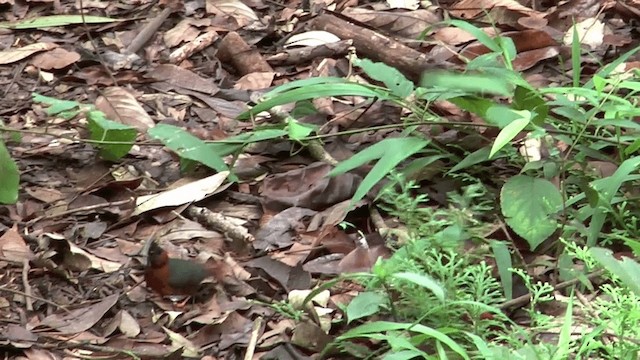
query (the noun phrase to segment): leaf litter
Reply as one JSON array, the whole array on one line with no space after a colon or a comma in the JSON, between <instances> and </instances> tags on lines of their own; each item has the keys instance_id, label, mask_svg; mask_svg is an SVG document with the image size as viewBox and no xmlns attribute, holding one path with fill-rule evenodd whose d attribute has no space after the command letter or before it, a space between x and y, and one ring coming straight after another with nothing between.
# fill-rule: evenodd
<instances>
[{"instance_id":1,"label":"leaf litter","mask_svg":"<svg viewBox=\"0 0 640 360\"><path fill-rule=\"evenodd\" d=\"M331 320L340 318L337 304L347 304L361 289L349 282L323 295L332 299L303 309L308 316L299 322L280 316L270 304L307 297L318 275L368 271L378 258L390 255L367 210L380 188L374 188L353 207L349 200L371 168L360 168L335 177L324 177L331 167L293 144L278 140L249 147L244 162L234 163L234 172L245 174L244 183L223 187L226 173L210 176L206 169L195 168L196 180L185 180L178 157L140 138L125 160L115 164L96 158L97 149L76 140L87 133L87 116L48 115L42 105L32 102L32 91L59 99L93 104L116 120L144 131L161 123L179 126L203 139L230 139L278 120L274 113L245 124L236 118L275 85L294 80L327 75L352 76L346 54L352 45L364 57L395 67L411 80L434 68L460 69L466 61L490 52L465 29L453 26L432 27L447 15L485 25L484 34L496 34L488 19L513 40L517 52L513 67L531 77L542 76L545 84L564 81L546 60L567 56L575 17L580 37L604 61L609 47L633 45L625 22L600 20L599 14L635 21L640 12L630 4L604 5L597 1L573 0L541 9L516 1L454 1L448 6L420 6L414 2L393 2L394 11L383 0L358 7L358 1L311 2L310 9L302 9L297 2L274 2L207 1L113 2L3 2L3 22L0 38L0 76L5 87L0 109L5 126L24 131L22 140L8 144L20 168L23 192L15 206L0 206L0 306L2 342L25 358L103 356L172 356L220 358L253 352L255 357L302 358L321 351L334 335L328 335ZM158 238L174 256L218 263L221 281L215 282L212 293L180 309L149 291L142 282L142 244L149 238ZM306 124L320 125L322 134L386 124L401 115L399 108L383 103L368 104L356 95L339 99L312 99L319 112L298 118ZM395 136L395 130L381 129L329 140L323 146L333 159L344 160L366 146ZM452 121L482 121L443 100L433 106ZM137 50L134 45L149 20L163 13L158 27ZM310 19L304 11L316 12L327 7L357 21L355 25L328 11ZM432 187L433 198L442 198L452 183L443 180ZM364 234L337 228L344 220L357 224ZM593 162L594 171L611 172L612 162ZM72 17L80 3L86 12L104 18ZM473 147L466 134L446 134ZM497 230L495 237L510 236ZM636 69L636 61L624 65ZM233 162L227 153L224 164ZM33 23L37 19L57 22Z\"/></svg>"}]
</instances>

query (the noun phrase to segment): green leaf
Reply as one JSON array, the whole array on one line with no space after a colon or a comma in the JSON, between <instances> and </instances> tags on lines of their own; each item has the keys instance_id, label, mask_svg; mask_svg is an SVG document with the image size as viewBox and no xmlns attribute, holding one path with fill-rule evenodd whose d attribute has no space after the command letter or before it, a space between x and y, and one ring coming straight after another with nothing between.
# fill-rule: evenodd
<instances>
[{"instance_id":1,"label":"green leaf","mask_svg":"<svg viewBox=\"0 0 640 360\"><path fill-rule=\"evenodd\" d=\"M469 356L466 351L451 338L443 332L434 329L421 324L401 323L382 321L377 321L361 325L348 331L337 338L338 341L342 341L354 338L370 337L375 337L382 332L391 331L396 331L401 330L414 332L426 335L446 345L453 351L460 355L464 359L468 360Z\"/></svg>"},{"instance_id":2,"label":"green leaf","mask_svg":"<svg viewBox=\"0 0 640 360\"><path fill-rule=\"evenodd\" d=\"M533 250L556 230L558 221L552 217L562 204L562 196L556 187L549 181L522 175L512 177L506 182L501 190L500 200L502 213L508 225L519 235L525 239Z\"/></svg>"},{"instance_id":3,"label":"green leaf","mask_svg":"<svg viewBox=\"0 0 640 360\"><path fill-rule=\"evenodd\" d=\"M75 24L81 24L85 23L90 24L106 23L122 21L123 20L114 19L106 17L85 15L84 17L81 15L55 15L51 16L41 16L36 18L23 20L16 22L0 22L0 28L19 29L34 29L63 26Z\"/></svg>"},{"instance_id":4,"label":"green leaf","mask_svg":"<svg viewBox=\"0 0 640 360\"><path fill-rule=\"evenodd\" d=\"M285 138L289 132L282 127L285 125L278 125L276 128L271 126L262 128L258 128L251 132L245 133L230 137L222 141L219 141L207 144L210 150L221 158L225 156L238 153L247 145L253 143L262 141Z\"/></svg>"},{"instance_id":5,"label":"green leaf","mask_svg":"<svg viewBox=\"0 0 640 360\"><path fill-rule=\"evenodd\" d=\"M468 32L472 35L481 43L491 50L491 51L500 53L502 50L498 42L489 36L486 32L479 28L466 21L458 20L450 20L448 23L465 31Z\"/></svg>"},{"instance_id":6,"label":"green leaf","mask_svg":"<svg viewBox=\"0 0 640 360\"><path fill-rule=\"evenodd\" d=\"M612 254L612 250L596 247L588 249L596 261L597 261L608 271L616 276L632 291L638 296L640 296L640 282L637 281L640 279L640 264L633 260L627 257L623 257L622 260L617 260Z\"/></svg>"},{"instance_id":7,"label":"green leaf","mask_svg":"<svg viewBox=\"0 0 640 360\"><path fill-rule=\"evenodd\" d=\"M273 97L271 93L265 94L266 100L258 104L251 109L239 115L237 119L249 119L261 112L280 105L324 97L339 96L352 96L375 97L383 99L389 99L389 91L369 85L365 85L356 83L347 83L333 82L329 84L324 83L314 84L303 87L297 87L286 91L282 91L278 89Z\"/></svg>"},{"instance_id":8,"label":"green leaf","mask_svg":"<svg viewBox=\"0 0 640 360\"><path fill-rule=\"evenodd\" d=\"M632 180L632 173L635 172L640 165L640 156L626 159L611 176L593 181L592 186L600 195L601 201L611 204L614 197L624 182ZM587 245L591 247L595 245L600 234L607 217L607 211L601 207L596 207L590 221L587 236Z\"/></svg>"},{"instance_id":9,"label":"green leaf","mask_svg":"<svg viewBox=\"0 0 640 360\"><path fill-rule=\"evenodd\" d=\"M522 130L526 128L529 124L531 120L531 113L527 110L519 110L521 111L511 110L515 113L519 114L521 117L515 120L502 129L496 138L492 146L491 151L489 155L490 158L494 156L501 149L512 141Z\"/></svg>"},{"instance_id":10,"label":"green leaf","mask_svg":"<svg viewBox=\"0 0 640 360\"><path fill-rule=\"evenodd\" d=\"M635 257L640 257L640 241L639 241L626 238L624 240L626 246L628 246L632 251Z\"/></svg>"},{"instance_id":11,"label":"green leaf","mask_svg":"<svg viewBox=\"0 0 640 360\"><path fill-rule=\"evenodd\" d=\"M385 85L391 92L395 96L402 98L408 97L414 91L414 84L405 77L400 71L381 62L374 62L368 59L356 59L354 65L361 67L368 76L385 84Z\"/></svg>"},{"instance_id":12,"label":"green leaf","mask_svg":"<svg viewBox=\"0 0 640 360\"><path fill-rule=\"evenodd\" d=\"M580 86L580 78L582 66L582 62L581 51L582 45L578 33L577 27L575 23L574 24L572 34L571 60L572 65L573 79L573 86L577 88Z\"/></svg>"},{"instance_id":13,"label":"green leaf","mask_svg":"<svg viewBox=\"0 0 640 360\"><path fill-rule=\"evenodd\" d=\"M158 139L169 148L177 153L180 157L196 161L218 171L228 171L228 167L220 155L212 150L205 142L182 129L178 127L166 124L159 124L148 130L148 134L152 137Z\"/></svg>"},{"instance_id":14,"label":"green leaf","mask_svg":"<svg viewBox=\"0 0 640 360\"><path fill-rule=\"evenodd\" d=\"M421 86L426 87L440 87L460 91L464 91L472 93L485 94L495 94L505 96L510 96L513 92L513 86L503 79L487 74L478 74L464 73L464 74L444 72L426 72L422 78Z\"/></svg>"},{"instance_id":15,"label":"green leaf","mask_svg":"<svg viewBox=\"0 0 640 360\"><path fill-rule=\"evenodd\" d=\"M536 114L531 121L538 126L542 126L549 112L549 107L546 102L539 93L535 90L521 86L517 86L515 90L513 101L513 108L517 110L528 110Z\"/></svg>"},{"instance_id":16,"label":"green leaf","mask_svg":"<svg viewBox=\"0 0 640 360\"><path fill-rule=\"evenodd\" d=\"M573 317L572 316L573 301L574 297L572 291L569 297L566 311L565 316L562 327L560 333L557 348L553 355L552 360L563 360L571 357L572 330L574 325L572 322Z\"/></svg>"},{"instance_id":17,"label":"green leaf","mask_svg":"<svg viewBox=\"0 0 640 360\"><path fill-rule=\"evenodd\" d=\"M404 272L391 274L394 278L401 279L408 281L425 288L431 291L440 301L444 302L445 298L445 291L443 287L437 281L430 277L424 274Z\"/></svg>"},{"instance_id":18,"label":"green leaf","mask_svg":"<svg viewBox=\"0 0 640 360\"><path fill-rule=\"evenodd\" d=\"M287 127L289 138L292 140L300 141L308 136L317 129L317 125L301 123L296 120L290 117L287 122Z\"/></svg>"},{"instance_id":19,"label":"green leaf","mask_svg":"<svg viewBox=\"0 0 640 360\"><path fill-rule=\"evenodd\" d=\"M75 101L62 100L55 98L41 95L37 93L32 93L32 100L37 103L48 105L47 112L48 115L57 115L63 112L67 112L71 111L76 113L80 110L81 104Z\"/></svg>"},{"instance_id":20,"label":"green leaf","mask_svg":"<svg viewBox=\"0 0 640 360\"><path fill-rule=\"evenodd\" d=\"M12 158L11 155L1 139L0 140L0 174L3 174L0 177L0 203L5 204L12 204L16 203L18 199L18 195L20 175L19 170L15 162Z\"/></svg>"},{"instance_id":21,"label":"green leaf","mask_svg":"<svg viewBox=\"0 0 640 360\"><path fill-rule=\"evenodd\" d=\"M449 101L458 106L462 109L468 111L477 115L481 117L485 118L487 113L489 109L497 105L491 100L473 96L462 96L460 97L450 98Z\"/></svg>"},{"instance_id":22,"label":"green leaf","mask_svg":"<svg viewBox=\"0 0 640 360\"><path fill-rule=\"evenodd\" d=\"M352 204L362 199L370 189L386 176L401 162L426 146L429 142L423 139L415 137L407 137L405 138L389 138L381 141L364 149L350 158L339 163L327 176L335 176L356 168L365 164L375 159L379 159L374 166L369 172L356 191L351 201Z\"/></svg>"},{"instance_id":23,"label":"green leaf","mask_svg":"<svg viewBox=\"0 0 640 360\"><path fill-rule=\"evenodd\" d=\"M425 352L418 350L402 350L395 352L388 352L383 356L382 360L409 360L414 359L427 358Z\"/></svg>"},{"instance_id":24,"label":"green leaf","mask_svg":"<svg viewBox=\"0 0 640 360\"><path fill-rule=\"evenodd\" d=\"M100 149L100 156L106 160L111 161L116 161L126 155L134 144L137 133L135 129L129 126L113 121L106 119L105 114L100 111L95 110L87 112L88 126L91 139L103 142L95 145ZM110 144L106 142L126 142L129 144Z\"/></svg>"},{"instance_id":25,"label":"green leaf","mask_svg":"<svg viewBox=\"0 0 640 360\"><path fill-rule=\"evenodd\" d=\"M379 293L373 292L362 292L352 300L346 308L346 312L348 323L350 323L355 320L369 316L378 313L381 307L387 303L387 297Z\"/></svg>"},{"instance_id":26,"label":"green leaf","mask_svg":"<svg viewBox=\"0 0 640 360\"><path fill-rule=\"evenodd\" d=\"M513 298L513 293L512 274L510 270L513 266L510 252L504 242L496 241L491 241L490 243L494 256L500 277L501 282L503 287L506 299L509 300Z\"/></svg>"},{"instance_id":27,"label":"green leaf","mask_svg":"<svg viewBox=\"0 0 640 360\"><path fill-rule=\"evenodd\" d=\"M522 115L515 111L511 108L501 104L495 104L488 108L485 114L480 115L490 124L497 125L501 130L516 120L522 118Z\"/></svg>"}]
</instances>

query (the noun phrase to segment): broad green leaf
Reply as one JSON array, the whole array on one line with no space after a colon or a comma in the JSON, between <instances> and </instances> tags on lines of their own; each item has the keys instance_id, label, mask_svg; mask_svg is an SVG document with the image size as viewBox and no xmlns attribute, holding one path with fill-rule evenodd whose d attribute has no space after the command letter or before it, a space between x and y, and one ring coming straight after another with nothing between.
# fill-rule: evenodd
<instances>
[{"instance_id":1,"label":"broad green leaf","mask_svg":"<svg viewBox=\"0 0 640 360\"><path fill-rule=\"evenodd\" d=\"M380 307L386 305L387 301L387 297L379 293L373 292L362 292L351 301L347 307L346 312L348 323L358 319L379 313Z\"/></svg>"},{"instance_id":2,"label":"broad green leaf","mask_svg":"<svg viewBox=\"0 0 640 360\"><path fill-rule=\"evenodd\" d=\"M169 148L177 153L181 157L196 161L218 171L227 171L228 167L220 155L214 152L205 142L182 129L178 127L166 124L160 124L148 130L148 134L152 137L158 139Z\"/></svg>"},{"instance_id":3,"label":"broad green leaf","mask_svg":"<svg viewBox=\"0 0 640 360\"><path fill-rule=\"evenodd\" d=\"M401 98L406 98L414 91L414 84L405 77L400 71L381 62L374 62L368 59L356 59L354 65L361 67L368 76L385 84L385 85L391 92L394 95Z\"/></svg>"},{"instance_id":4,"label":"broad green leaf","mask_svg":"<svg viewBox=\"0 0 640 360\"><path fill-rule=\"evenodd\" d=\"M34 29L63 26L75 24L84 24L82 23L92 24L116 22L124 20L113 19L106 17L85 15L84 17L81 15L53 15L51 16L42 16L35 18L22 20L15 22L0 22L0 28L19 29Z\"/></svg>"},{"instance_id":5,"label":"broad green leaf","mask_svg":"<svg viewBox=\"0 0 640 360\"><path fill-rule=\"evenodd\" d=\"M12 204L16 203L18 199L18 195L20 175L19 170L15 162L12 158L11 155L1 139L0 140L0 174L3 174L0 177L0 203L5 204Z\"/></svg>"},{"instance_id":6,"label":"broad green leaf","mask_svg":"<svg viewBox=\"0 0 640 360\"><path fill-rule=\"evenodd\" d=\"M502 129L496 138L492 146L489 156L491 158L500 150L509 143L530 123L531 119L531 113L527 110L519 110L521 111L511 110L521 116L521 117L515 120Z\"/></svg>"},{"instance_id":7,"label":"broad green leaf","mask_svg":"<svg viewBox=\"0 0 640 360\"><path fill-rule=\"evenodd\" d=\"M511 177L501 189L500 201L502 213L508 225L519 235L525 239L533 250L554 232L557 227L557 221L553 216L562 204L562 196L556 187L549 181L522 175Z\"/></svg>"},{"instance_id":8,"label":"broad green leaf","mask_svg":"<svg viewBox=\"0 0 640 360\"><path fill-rule=\"evenodd\" d=\"M104 143L95 144L100 150L99 155L106 160L113 161L117 161L128 153L134 144L137 133L135 129L129 126L107 119L104 113L95 110L87 112L88 128L90 132L90 138ZM122 142L125 144L111 144L107 142Z\"/></svg>"},{"instance_id":9,"label":"broad green leaf","mask_svg":"<svg viewBox=\"0 0 640 360\"><path fill-rule=\"evenodd\" d=\"M425 288L431 291L440 301L444 302L445 298L445 289L437 281L430 277L424 274L404 272L391 274L394 278L401 279L408 281Z\"/></svg>"},{"instance_id":10,"label":"broad green leaf","mask_svg":"<svg viewBox=\"0 0 640 360\"><path fill-rule=\"evenodd\" d=\"M632 291L638 296L640 296L640 282L637 280L640 279L640 264L633 260L627 257L623 257L621 261L614 257L611 250L597 247L594 247L589 250L593 257L608 271L616 276Z\"/></svg>"}]
</instances>

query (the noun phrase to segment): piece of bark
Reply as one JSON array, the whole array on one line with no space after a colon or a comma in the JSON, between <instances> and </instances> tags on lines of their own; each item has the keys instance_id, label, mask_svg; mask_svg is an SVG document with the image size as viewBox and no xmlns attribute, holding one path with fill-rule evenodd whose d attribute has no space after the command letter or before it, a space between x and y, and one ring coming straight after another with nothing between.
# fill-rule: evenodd
<instances>
[{"instance_id":1,"label":"piece of bark","mask_svg":"<svg viewBox=\"0 0 640 360\"><path fill-rule=\"evenodd\" d=\"M235 68L241 76L256 72L275 72L268 63L267 63L257 50L249 45L242 39L240 35L235 32L229 32L221 41L217 56L223 63L229 64Z\"/></svg>"},{"instance_id":2,"label":"piece of bark","mask_svg":"<svg viewBox=\"0 0 640 360\"><path fill-rule=\"evenodd\" d=\"M322 30L327 31L335 35L344 40L348 39L352 39L358 55L360 57L382 62L397 69L414 82L419 82L423 72L437 67L434 62L430 61L426 55L390 38L370 29L358 26L337 16L327 13L318 16L312 23L311 27L315 30Z\"/></svg>"},{"instance_id":3,"label":"piece of bark","mask_svg":"<svg viewBox=\"0 0 640 360\"><path fill-rule=\"evenodd\" d=\"M202 34L192 41L182 46L176 50L171 53L169 57L169 61L174 64L178 64L185 60L195 53L200 51L211 45L214 41L218 39L218 36L216 32L212 30L209 30Z\"/></svg>"},{"instance_id":4,"label":"piece of bark","mask_svg":"<svg viewBox=\"0 0 640 360\"><path fill-rule=\"evenodd\" d=\"M316 58L325 58L346 55L349 49L352 45L353 41L349 39L317 46L311 46L299 48L286 49L282 52L270 56L266 59L270 64L281 65L292 65L305 63Z\"/></svg>"}]
</instances>

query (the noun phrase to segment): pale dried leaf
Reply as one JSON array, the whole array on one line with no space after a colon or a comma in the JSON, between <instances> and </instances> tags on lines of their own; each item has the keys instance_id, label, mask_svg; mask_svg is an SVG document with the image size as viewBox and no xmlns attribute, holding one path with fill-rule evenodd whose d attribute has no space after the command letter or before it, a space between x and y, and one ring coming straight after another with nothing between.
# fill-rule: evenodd
<instances>
[{"instance_id":1,"label":"pale dried leaf","mask_svg":"<svg viewBox=\"0 0 640 360\"><path fill-rule=\"evenodd\" d=\"M1 51L0 52L0 64L8 64L16 62L26 58L36 53L56 48L58 45L51 43L35 43L24 46L20 48L13 48Z\"/></svg>"},{"instance_id":2,"label":"pale dried leaf","mask_svg":"<svg viewBox=\"0 0 640 360\"><path fill-rule=\"evenodd\" d=\"M102 96L97 98L95 104L97 109L105 113L110 120L116 121L126 125L132 126L141 132L145 132L150 128L154 127L155 123L136 99L127 89L120 87L111 87L104 90Z\"/></svg>"},{"instance_id":3,"label":"pale dried leaf","mask_svg":"<svg viewBox=\"0 0 640 360\"><path fill-rule=\"evenodd\" d=\"M309 31L293 35L286 42L284 46L286 48L294 47L299 46L318 46L330 43L334 43L342 40L335 35L329 32L325 31L317 31Z\"/></svg>"},{"instance_id":4,"label":"pale dried leaf","mask_svg":"<svg viewBox=\"0 0 640 360\"><path fill-rule=\"evenodd\" d=\"M225 180L229 174L227 170L208 177L198 180L192 182L174 189L169 190L156 194L138 197L136 201L136 207L133 212L132 216L138 215L148 211L164 207L179 206L191 202L199 201L213 194Z\"/></svg>"}]
</instances>

